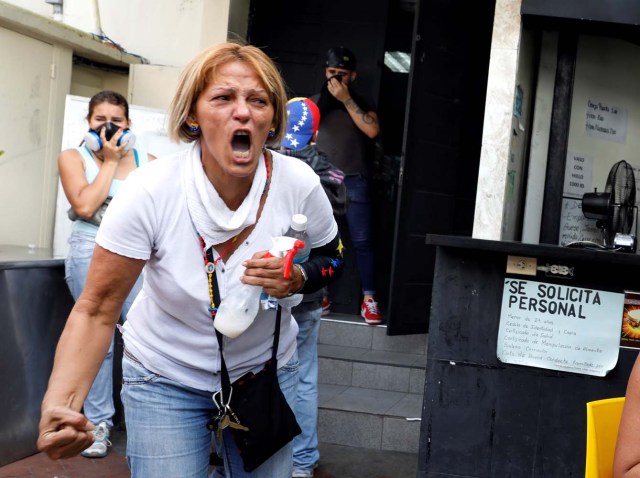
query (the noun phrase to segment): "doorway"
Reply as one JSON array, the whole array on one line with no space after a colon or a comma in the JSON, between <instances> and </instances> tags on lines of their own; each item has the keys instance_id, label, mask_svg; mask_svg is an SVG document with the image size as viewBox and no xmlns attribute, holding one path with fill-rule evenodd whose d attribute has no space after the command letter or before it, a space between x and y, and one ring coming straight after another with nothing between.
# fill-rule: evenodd
<instances>
[{"instance_id":1,"label":"doorway","mask_svg":"<svg viewBox=\"0 0 640 478\"><path fill-rule=\"evenodd\" d=\"M374 246L376 258L376 296L384 317L389 295L389 277L391 268L399 174L408 86L409 67L416 0L355 0L348 2L329 0L319 2L283 0L268 2L253 0L251 4L248 37L250 43L263 49L278 64L287 85L289 97L302 96L310 97L319 91L324 81L324 69L327 49L344 44L356 54L358 76L356 87L365 97L371 99L380 118L382 132L375 144L370 163L373 216ZM345 220L337 217L345 248L345 268L341 278L330 287L333 312L359 315L361 300L360 280ZM394 64L384 60L386 51L404 59L404 69L389 67ZM284 24L287 28L273 28Z\"/></svg>"}]
</instances>

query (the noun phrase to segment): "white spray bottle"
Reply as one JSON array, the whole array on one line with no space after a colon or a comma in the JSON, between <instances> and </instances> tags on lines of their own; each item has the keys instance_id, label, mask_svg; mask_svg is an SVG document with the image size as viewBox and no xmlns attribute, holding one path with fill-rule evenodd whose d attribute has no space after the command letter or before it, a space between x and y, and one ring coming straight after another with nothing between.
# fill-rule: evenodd
<instances>
[{"instance_id":1,"label":"white spray bottle","mask_svg":"<svg viewBox=\"0 0 640 478\"><path fill-rule=\"evenodd\" d=\"M251 324L257 315L259 310L262 287L243 284L237 292L226 296L220 303L214 321L214 326L219 332L228 337L235 338L245 331ZM263 257L284 257L283 275L285 279L290 279L294 257L298 250L304 247L304 242L290 237L282 236L272 238L273 246Z\"/></svg>"}]
</instances>

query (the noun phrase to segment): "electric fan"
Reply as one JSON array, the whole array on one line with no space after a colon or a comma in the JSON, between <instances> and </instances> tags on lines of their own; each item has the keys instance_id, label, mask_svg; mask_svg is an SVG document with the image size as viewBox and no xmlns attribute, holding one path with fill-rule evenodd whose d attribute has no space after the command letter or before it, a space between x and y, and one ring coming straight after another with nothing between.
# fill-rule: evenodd
<instances>
[{"instance_id":1,"label":"electric fan","mask_svg":"<svg viewBox=\"0 0 640 478\"><path fill-rule=\"evenodd\" d=\"M602 248L612 250L631 252L636 252L637 222L637 209L635 205L636 191L635 177L631 166L626 161L622 160L613 165L608 176L604 193L595 192L583 194L582 211L585 217L596 220L596 226L602 230L603 240ZM635 234L630 233L635 223L636 229Z\"/></svg>"}]
</instances>

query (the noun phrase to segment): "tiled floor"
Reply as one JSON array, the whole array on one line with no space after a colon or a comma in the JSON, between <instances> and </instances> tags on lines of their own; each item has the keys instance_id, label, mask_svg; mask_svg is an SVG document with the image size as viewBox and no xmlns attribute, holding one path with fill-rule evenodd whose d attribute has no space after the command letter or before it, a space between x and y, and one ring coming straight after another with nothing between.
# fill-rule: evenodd
<instances>
[{"instance_id":1,"label":"tiled floor","mask_svg":"<svg viewBox=\"0 0 640 478\"><path fill-rule=\"evenodd\" d=\"M321 462L313 478L411 478L416 476L417 458L415 454L407 453L380 451L326 444L320 444ZM42 454L37 454L0 468L0 478L126 478L130 477L124 454L126 438L124 432L115 431L112 437L113 445L107 457L102 459L90 459L79 457L66 460L52 461ZM181 478L179 477L157 477L161 478Z\"/></svg>"},{"instance_id":2,"label":"tiled floor","mask_svg":"<svg viewBox=\"0 0 640 478\"><path fill-rule=\"evenodd\" d=\"M117 451L113 449L105 459L89 459L80 457L64 460L52 461L43 454L37 454L9 465L0 468L0 477L5 478L109 478L122 478L130 476L125 457Z\"/></svg>"}]
</instances>

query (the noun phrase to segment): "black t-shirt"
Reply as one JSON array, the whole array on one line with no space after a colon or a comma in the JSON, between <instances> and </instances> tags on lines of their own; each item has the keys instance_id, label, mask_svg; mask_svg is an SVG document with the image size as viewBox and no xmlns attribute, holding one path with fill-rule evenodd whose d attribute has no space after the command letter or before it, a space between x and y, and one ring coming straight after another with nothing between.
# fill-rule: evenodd
<instances>
[{"instance_id":1,"label":"black t-shirt","mask_svg":"<svg viewBox=\"0 0 640 478\"><path fill-rule=\"evenodd\" d=\"M356 126L343 104L334 98L328 91L325 85L320 93L311 98L319 107L321 116L316 145L318 149L326 154L330 162L340 169L347 175L362 175L366 177L369 175L369 161L371 161L373 149L373 141ZM362 110L366 112L373 111L371 103L355 92L351 84L349 88L351 97Z\"/></svg>"}]
</instances>

